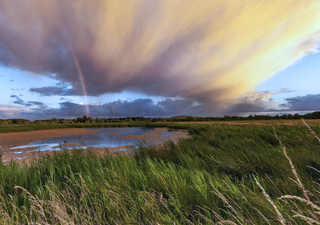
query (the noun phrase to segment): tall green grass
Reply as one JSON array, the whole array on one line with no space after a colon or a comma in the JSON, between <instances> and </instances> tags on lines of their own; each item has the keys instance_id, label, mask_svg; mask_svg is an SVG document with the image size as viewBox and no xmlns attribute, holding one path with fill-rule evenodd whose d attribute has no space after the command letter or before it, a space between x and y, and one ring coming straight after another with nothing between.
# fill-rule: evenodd
<instances>
[{"instance_id":1,"label":"tall green grass","mask_svg":"<svg viewBox=\"0 0 320 225\"><path fill-rule=\"evenodd\" d=\"M175 125L171 128L187 128L192 138L182 139L177 143L168 142L162 147L149 146L144 144L133 146L134 156L127 156L122 154L99 156L92 152L80 149L66 150L42 157L27 166L14 161L0 165L1 198L0 203L0 223L19 224L35 223L46 224L84 224L159 223L176 222L176 224L280 224L279 216L275 210L275 206L287 224L307 224L306 219L296 214L315 220L310 203L316 204L318 198L317 194L312 195L308 192L309 202L303 202L305 190L320 190L315 181L319 178L320 162L320 144L306 126L278 126L274 127L304 186L304 190L295 183L296 178L271 126L201 125ZM319 127L311 127L315 134L320 131ZM265 197L267 193L274 205Z\"/></svg>"}]
</instances>

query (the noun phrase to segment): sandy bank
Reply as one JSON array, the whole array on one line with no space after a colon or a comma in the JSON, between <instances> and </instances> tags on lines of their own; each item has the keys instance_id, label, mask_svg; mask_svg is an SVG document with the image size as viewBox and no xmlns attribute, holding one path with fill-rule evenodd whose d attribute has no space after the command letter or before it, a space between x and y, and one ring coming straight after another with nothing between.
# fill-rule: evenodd
<instances>
[{"instance_id":1,"label":"sandy bank","mask_svg":"<svg viewBox=\"0 0 320 225\"><path fill-rule=\"evenodd\" d=\"M10 148L27 144L34 141L43 140L50 138L69 136L76 135L81 135L95 133L100 132L96 130L85 130L82 128L74 128L70 129L56 129L50 130L30 131L26 132L8 133L0 133L0 151L3 155L3 161L12 158L19 157L20 155L14 153L18 150L10 150ZM33 150L36 148L26 148L20 151L28 152ZM21 155L20 159L23 156Z\"/></svg>"},{"instance_id":2,"label":"sandy bank","mask_svg":"<svg viewBox=\"0 0 320 225\"><path fill-rule=\"evenodd\" d=\"M31 142L40 140L44 140L50 138L62 137L76 135L80 135L100 132L97 130L85 130L81 128L77 128L75 129L58 129L54 130L34 131L28 132L10 133L0 134L0 151L3 155L2 160L8 162L12 159L28 162L40 154L51 154L55 151L60 151L59 146L52 147L52 150L44 151L34 151L38 147L30 147L15 149L10 149L10 148L19 146L26 145ZM167 128L154 128L152 132L141 135L131 135L123 136L120 138L129 139L144 140L146 144L152 143L156 145L160 145L169 140L175 142L176 142L181 138L185 138L190 137L186 131L179 130L175 130L174 133L167 137L162 136L160 132L164 132L168 130ZM130 145L126 145L112 148L108 147L109 152L112 154L118 152L124 153L125 154L132 153L128 148L130 149ZM106 153L106 148L96 148L90 147L96 154L101 155ZM64 147L70 146L74 146L79 145L76 143L68 143L61 145ZM112 133L107 136L120 136L123 134L116 133Z\"/></svg>"},{"instance_id":3,"label":"sandy bank","mask_svg":"<svg viewBox=\"0 0 320 225\"><path fill-rule=\"evenodd\" d=\"M42 140L50 138L69 136L75 135L79 135L95 133L100 132L96 130L86 130L83 128L72 128L70 129L56 129L50 130L30 131L26 132L6 133L1 133L0 136L0 145L2 146L11 144L16 145L17 142L28 143L33 141Z\"/></svg>"}]
</instances>

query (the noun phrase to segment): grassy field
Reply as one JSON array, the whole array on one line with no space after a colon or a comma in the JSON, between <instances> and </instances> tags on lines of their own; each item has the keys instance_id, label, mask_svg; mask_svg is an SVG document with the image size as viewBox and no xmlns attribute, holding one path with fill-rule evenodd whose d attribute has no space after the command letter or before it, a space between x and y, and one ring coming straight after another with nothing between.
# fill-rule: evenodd
<instances>
[{"instance_id":1,"label":"grassy field","mask_svg":"<svg viewBox=\"0 0 320 225\"><path fill-rule=\"evenodd\" d=\"M308 121L314 134L300 121L295 120L296 124L290 126L274 123L268 126L244 124L212 123L205 124L193 123L172 124L168 127L188 129L191 138L180 140L177 144L169 142L159 149L143 144L132 147L135 152L133 156L119 155L96 156L93 152L76 149L71 151L65 150L50 156L44 156L28 165L19 164L13 161L9 164L0 164L0 224L119 224L123 223L158 224L170 223L185 224L319 224L320 214L319 194L320 189L318 184L320 165L320 142L315 135L320 136L320 129L318 120Z\"/></svg>"},{"instance_id":2,"label":"grassy field","mask_svg":"<svg viewBox=\"0 0 320 225\"><path fill-rule=\"evenodd\" d=\"M301 120L292 119L286 119L284 120L256 120L248 121L250 120L240 121L212 121L190 122L131 122L103 123L84 123L62 124L42 124L20 125L0 125L0 133L24 132L29 131L43 130L56 129L79 128L88 128L111 127L163 127L170 126L183 125L188 127L193 125L204 124L224 124L247 125L302 125ZM308 124L316 126L320 126L320 119L308 119L310 120L305 120Z\"/></svg>"},{"instance_id":3,"label":"grassy field","mask_svg":"<svg viewBox=\"0 0 320 225\"><path fill-rule=\"evenodd\" d=\"M246 125L292 125L303 125L303 123L301 120L293 119L280 119L276 120L254 120L230 121L209 121L189 122L176 122L179 124L227 124ZM307 119L303 121L306 121L308 124L316 126L320 126L320 119Z\"/></svg>"}]
</instances>

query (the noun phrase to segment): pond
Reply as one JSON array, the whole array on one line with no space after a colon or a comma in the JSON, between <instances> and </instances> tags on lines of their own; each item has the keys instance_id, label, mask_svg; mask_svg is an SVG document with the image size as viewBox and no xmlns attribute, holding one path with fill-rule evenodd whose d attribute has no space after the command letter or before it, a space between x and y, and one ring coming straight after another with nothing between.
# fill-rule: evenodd
<instances>
[{"instance_id":1,"label":"pond","mask_svg":"<svg viewBox=\"0 0 320 225\"><path fill-rule=\"evenodd\" d=\"M52 138L31 142L26 145L11 147L10 150L16 150L12 153L17 154L21 154L24 152L20 149L32 148L36 148L32 151L49 151L62 149L59 146L70 149L77 147L85 148L89 147L98 148L113 148L121 146L124 147L117 150L126 150L125 146L137 144L141 143L141 141L145 141L148 144L160 144L164 142L169 140L173 141L177 141L179 137L187 137L187 133L185 131L169 130L166 128L157 128L125 127L121 127L117 128L96 128L84 129L87 130L95 130L99 132L95 133Z\"/></svg>"}]
</instances>

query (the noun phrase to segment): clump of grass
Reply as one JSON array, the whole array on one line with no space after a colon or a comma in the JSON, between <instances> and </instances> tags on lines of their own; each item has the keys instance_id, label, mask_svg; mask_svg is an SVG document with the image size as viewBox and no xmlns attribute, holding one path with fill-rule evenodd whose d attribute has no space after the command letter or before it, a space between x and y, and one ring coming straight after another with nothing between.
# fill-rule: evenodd
<instances>
[{"instance_id":1,"label":"clump of grass","mask_svg":"<svg viewBox=\"0 0 320 225\"><path fill-rule=\"evenodd\" d=\"M306 122L302 119L301 119L304 124L306 125L309 130L319 142L320 144L320 139L314 132Z\"/></svg>"},{"instance_id":2,"label":"clump of grass","mask_svg":"<svg viewBox=\"0 0 320 225\"><path fill-rule=\"evenodd\" d=\"M303 192L305 199L302 198L298 196L288 195L281 196L279 199L294 199L304 203L311 208L312 212L308 211L309 216L305 216L299 209L299 212L295 211L295 217L298 217L304 220L309 224L320 224L319 220L317 215L320 214L320 207L315 203L311 202L308 193L310 193L305 187L300 180L295 168L290 158L287 154L285 146L282 144L281 140L277 135L275 129L274 131L275 135L279 142L283 150L284 155L285 155L289 162L292 171L296 179L298 185L303 191ZM302 119L303 123L306 125L309 130L313 135L319 142L320 144L320 140L319 138L304 120ZM320 171L314 169L318 172L320 172Z\"/></svg>"},{"instance_id":3,"label":"clump of grass","mask_svg":"<svg viewBox=\"0 0 320 225\"><path fill-rule=\"evenodd\" d=\"M288 160L292 171L296 179L298 185L302 190L307 202L307 204L311 206L313 214L312 215L317 221L318 222L319 222L314 210L313 203L312 205L308 196L306 188L305 188L300 179L292 162L292 161L288 155L285 147L282 143L280 138L277 136L276 132L273 127L273 129L275 134L275 136L279 141L281 148L282 146L283 152L285 156ZM310 127L303 121L308 127L310 130Z\"/></svg>"},{"instance_id":4,"label":"clump of grass","mask_svg":"<svg viewBox=\"0 0 320 225\"><path fill-rule=\"evenodd\" d=\"M287 224L286 223L285 219L284 219L282 214L279 212L278 208L274 202L266 192L264 189L255 177L253 176L254 179L256 183L262 191L262 192L264 196L274 208L277 214L279 222L283 225Z\"/></svg>"}]
</instances>

